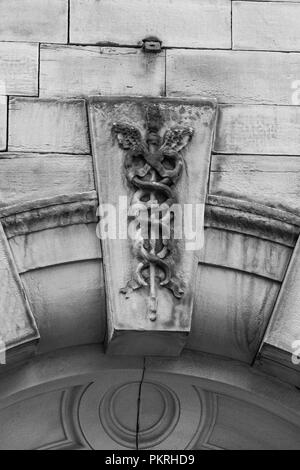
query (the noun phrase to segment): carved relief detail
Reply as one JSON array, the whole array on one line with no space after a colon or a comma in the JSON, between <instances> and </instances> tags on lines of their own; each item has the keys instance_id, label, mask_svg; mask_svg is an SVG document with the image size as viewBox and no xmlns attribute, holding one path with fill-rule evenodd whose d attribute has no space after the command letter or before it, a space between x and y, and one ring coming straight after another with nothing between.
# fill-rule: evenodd
<instances>
[{"instance_id":1,"label":"carved relief detail","mask_svg":"<svg viewBox=\"0 0 300 470\"><path fill-rule=\"evenodd\" d=\"M113 388L107 391L103 398L99 409L102 425L107 434L116 442L127 448L135 449L137 446L140 450L154 447L165 440L174 430L180 417L180 402L175 392L164 385L157 383L145 382L143 384L141 397L142 401L138 435L135 420L133 428L120 414L124 401L126 402L130 396L135 396L139 386L139 382L131 382ZM144 416L143 410L144 396L149 400L153 400L153 411L152 415Z\"/></svg>"},{"instance_id":2,"label":"carved relief detail","mask_svg":"<svg viewBox=\"0 0 300 470\"><path fill-rule=\"evenodd\" d=\"M176 184L182 173L184 166L182 151L188 144L192 138L194 131L192 127L177 126L167 129L162 138L160 132L163 125L163 119L158 105L152 105L148 107L146 118L146 134L144 139L138 128L126 123L115 123L112 127L112 133L120 148L125 151L124 167L125 175L130 187L134 191L127 219L135 221L136 232L133 238L133 251L138 263L134 276L120 292L129 297L132 291L144 287L148 287L150 291L149 302L149 319L155 322L157 314L157 285L168 288L176 298L181 298L184 293L184 287L175 274L176 259L178 252L174 238L174 224L171 206L178 202L175 189Z\"/></svg>"}]
</instances>

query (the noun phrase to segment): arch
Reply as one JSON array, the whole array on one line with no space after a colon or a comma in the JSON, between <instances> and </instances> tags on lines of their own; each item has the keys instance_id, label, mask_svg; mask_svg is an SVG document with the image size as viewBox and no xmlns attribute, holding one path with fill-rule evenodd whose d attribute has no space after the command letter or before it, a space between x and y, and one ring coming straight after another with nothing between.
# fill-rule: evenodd
<instances>
[{"instance_id":1,"label":"arch","mask_svg":"<svg viewBox=\"0 0 300 470\"><path fill-rule=\"evenodd\" d=\"M61 350L40 356L1 377L0 394L1 448L30 449L135 449L138 445L139 449L238 449L255 448L259 449L296 448L299 444L300 395L295 389L265 375L244 364L202 354L187 352L179 359L147 359L144 367L143 359L107 357L99 344ZM136 425L139 397L140 401L139 417L140 431L136 436Z\"/></svg>"}]
</instances>

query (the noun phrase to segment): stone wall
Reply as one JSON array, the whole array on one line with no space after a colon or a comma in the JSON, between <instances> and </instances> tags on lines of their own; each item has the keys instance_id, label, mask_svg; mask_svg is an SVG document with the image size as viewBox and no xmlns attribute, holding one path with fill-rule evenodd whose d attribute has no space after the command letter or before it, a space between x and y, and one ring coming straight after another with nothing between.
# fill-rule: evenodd
<instances>
[{"instance_id":1,"label":"stone wall","mask_svg":"<svg viewBox=\"0 0 300 470\"><path fill-rule=\"evenodd\" d=\"M20 191L29 199L39 192L43 195L89 190L94 189L85 105L81 98L94 94L108 95L195 96L204 95L217 98L220 104L220 114L211 169L210 192L258 202L299 213L300 129L300 56L300 1L168 0L0 0L0 148L1 152L0 191L1 205L19 198ZM146 54L141 49L142 39L153 35L161 39L163 48L159 54ZM20 171L23 176L22 182L15 177ZM71 106L64 100L74 98Z\"/></svg>"},{"instance_id":2,"label":"stone wall","mask_svg":"<svg viewBox=\"0 0 300 470\"><path fill-rule=\"evenodd\" d=\"M299 321L300 297L300 0L249 1L221 0L0 0L0 427L0 449L225 449L299 449L300 427ZM184 97L208 96L218 99L219 115L211 161L197 171L186 171L185 189L194 179L191 193L206 194L200 180L211 162L205 215L205 240L195 275L195 291L185 296L182 311L159 301L171 318L164 314L149 327L150 320L135 306L126 313L121 300L115 309L125 326L124 313L132 320L129 331L143 334L129 336L127 353L145 354L144 342L162 357L113 357L107 354L106 339L114 319L110 300L121 296L119 289L130 279L131 268L126 244L108 249L98 238L96 177L101 196L113 185L117 197L124 180L119 170L124 153L109 139L109 153L105 141L115 120L94 118L86 99L92 95L130 95ZM181 357L168 358L179 324L185 327L187 306L193 294L195 299L190 331ZM194 160L190 147L185 162L200 161L205 131L199 127L192 140ZM163 43L159 53L146 53L142 48L143 38L156 35ZM176 259L176 269L187 283L186 273ZM130 107L130 115L136 125L143 126ZM163 339L155 344L149 330ZM94 163L89 136L93 136ZM148 301L147 290L141 294Z\"/></svg>"}]
</instances>

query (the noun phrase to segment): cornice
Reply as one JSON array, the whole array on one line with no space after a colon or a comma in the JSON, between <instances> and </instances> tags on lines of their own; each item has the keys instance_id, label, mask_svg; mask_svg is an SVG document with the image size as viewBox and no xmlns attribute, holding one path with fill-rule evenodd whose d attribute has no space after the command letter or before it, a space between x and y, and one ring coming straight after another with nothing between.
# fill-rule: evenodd
<instances>
[{"instance_id":1,"label":"cornice","mask_svg":"<svg viewBox=\"0 0 300 470\"><path fill-rule=\"evenodd\" d=\"M0 217L8 239L9 238L29 233L59 227L80 224L86 224L96 222L97 199L96 192L88 192L69 195L23 203L0 209Z\"/></svg>"},{"instance_id":2,"label":"cornice","mask_svg":"<svg viewBox=\"0 0 300 470\"><path fill-rule=\"evenodd\" d=\"M294 247L300 232L300 217L292 213L282 210L275 209L264 205L227 197L209 195L207 201L205 213L205 225L207 227L247 234L248 235L273 241L284 245Z\"/></svg>"}]
</instances>

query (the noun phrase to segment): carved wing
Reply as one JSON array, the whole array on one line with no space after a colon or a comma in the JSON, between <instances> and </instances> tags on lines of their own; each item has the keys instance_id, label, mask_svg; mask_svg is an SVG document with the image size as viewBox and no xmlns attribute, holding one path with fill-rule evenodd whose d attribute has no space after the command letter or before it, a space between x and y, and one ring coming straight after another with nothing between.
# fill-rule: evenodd
<instances>
[{"instance_id":1,"label":"carved wing","mask_svg":"<svg viewBox=\"0 0 300 470\"><path fill-rule=\"evenodd\" d=\"M175 152L179 152L185 148L191 140L194 133L194 128L190 127L177 126L167 130L164 136L163 140L163 144L161 150L163 151L170 150L174 150Z\"/></svg>"},{"instance_id":2,"label":"carved wing","mask_svg":"<svg viewBox=\"0 0 300 470\"><path fill-rule=\"evenodd\" d=\"M112 131L113 135L117 140L120 147L124 150L131 150L143 147L142 138L140 131L135 127L125 123L114 123L112 127Z\"/></svg>"}]
</instances>

